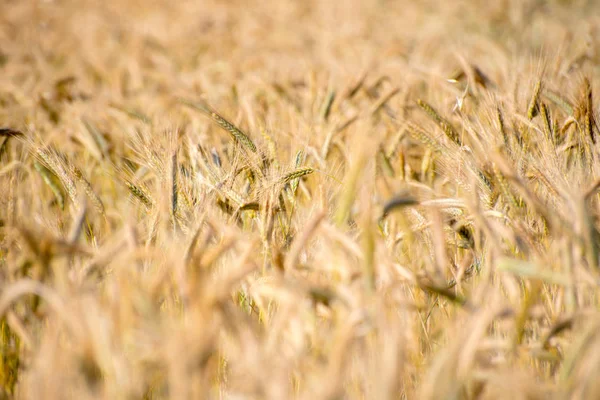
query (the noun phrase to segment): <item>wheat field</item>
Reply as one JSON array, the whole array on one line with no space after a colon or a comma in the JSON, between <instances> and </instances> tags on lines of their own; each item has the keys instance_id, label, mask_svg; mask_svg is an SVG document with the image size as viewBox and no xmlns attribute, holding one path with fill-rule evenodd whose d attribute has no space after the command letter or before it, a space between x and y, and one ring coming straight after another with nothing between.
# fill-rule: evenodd
<instances>
[{"instance_id":1,"label":"wheat field","mask_svg":"<svg viewBox=\"0 0 600 400\"><path fill-rule=\"evenodd\" d=\"M0 399L600 399L600 143L598 95L600 87L600 5L592 0L409 1L375 0L322 1L0 0Z\"/></svg>"}]
</instances>

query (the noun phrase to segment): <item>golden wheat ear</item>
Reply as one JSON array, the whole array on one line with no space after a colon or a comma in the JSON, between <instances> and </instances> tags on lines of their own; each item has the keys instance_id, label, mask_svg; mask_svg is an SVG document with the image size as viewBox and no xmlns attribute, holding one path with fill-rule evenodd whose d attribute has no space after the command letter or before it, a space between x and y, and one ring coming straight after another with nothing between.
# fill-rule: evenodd
<instances>
[{"instance_id":1,"label":"golden wheat ear","mask_svg":"<svg viewBox=\"0 0 600 400\"><path fill-rule=\"evenodd\" d=\"M537 82L534 88L532 96L527 111L527 117L530 121L540 113L540 104L539 106L540 95L542 91L542 82L540 78Z\"/></svg>"},{"instance_id":2,"label":"golden wheat ear","mask_svg":"<svg viewBox=\"0 0 600 400\"><path fill-rule=\"evenodd\" d=\"M448 138L461 147L462 143L460 137L458 133L451 123L443 117L429 104L422 100L420 98L417 102L418 106L441 128Z\"/></svg>"},{"instance_id":3,"label":"golden wheat ear","mask_svg":"<svg viewBox=\"0 0 600 400\"><path fill-rule=\"evenodd\" d=\"M255 153L257 152L257 148L251 139L240 129L220 115L207 104L200 101L193 102L185 99L179 99L180 103L202 112L203 113L208 116L223 129L230 133L235 140L249 150Z\"/></svg>"}]
</instances>

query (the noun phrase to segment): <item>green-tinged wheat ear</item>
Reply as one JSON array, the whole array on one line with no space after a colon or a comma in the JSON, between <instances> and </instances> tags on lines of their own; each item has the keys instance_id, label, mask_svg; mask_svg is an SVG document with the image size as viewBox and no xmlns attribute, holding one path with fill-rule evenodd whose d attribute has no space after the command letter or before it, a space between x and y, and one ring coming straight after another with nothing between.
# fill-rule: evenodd
<instances>
[{"instance_id":1,"label":"green-tinged wheat ear","mask_svg":"<svg viewBox=\"0 0 600 400\"><path fill-rule=\"evenodd\" d=\"M351 213L352 206L354 203L359 180L367 163L366 156L361 155L351 168L346 174L343 187L338 199L337 208L334 217L334 221L337 226L342 226L348 223Z\"/></svg>"},{"instance_id":2,"label":"green-tinged wheat ear","mask_svg":"<svg viewBox=\"0 0 600 400\"><path fill-rule=\"evenodd\" d=\"M238 193L233 190L228 188L224 185L222 183L218 183L212 187L216 190L224 197L229 201L231 201L237 205L239 207L240 207L245 204L245 202L243 198Z\"/></svg>"},{"instance_id":3,"label":"green-tinged wheat ear","mask_svg":"<svg viewBox=\"0 0 600 400\"><path fill-rule=\"evenodd\" d=\"M427 134L425 131L418 126L412 123L408 123L407 129L410 135L415 139L421 142L428 147L433 150L438 151L442 151L443 149L439 142L438 142Z\"/></svg>"},{"instance_id":4,"label":"green-tinged wheat ear","mask_svg":"<svg viewBox=\"0 0 600 400\"><path fill-rule=\"evenodd\" d=\"M513 120L513 129L515 133L516 140L519 146L524 150L526 149L529 143L528 138L529 140L529 131L526 129L524 124L517 120Z\"/></svg>"},{"instance_id":5,"label":"green-tinged wheat ear","mask_svg":"<svg viewBox=\"0 0 600 400\"><path fill-rule=\"evenodd\" d=\"M291 181L312 173L314 172L314 169L310 167L303 167L305 168L300 168L293 171L284 176L281 180L282 183L287 183Z\"/></svg>"},{"instance_id":6,"label":"green-tinged wheat ear","mask_svg":"<svg viewBox=\"0 0 600 400\"><path fill-rule=\"evenodd\" d=\"M89 133L93 141L96 146L101 158L105 158L108 157L108 152L109 146L106 140L103 135L93 122L82 116L81 120L88 133Z\"/></svg>"},{"instance_id":7,"label":"green-tinged wheat ear","mask_svg":"<svg viewBox=\"0 0 600 400\"><path fill-rule=\"evenodd\" d=\"M326 122L328 120L335 98L336 94L335 90L330 90L322 106L321 113L321 119Z\"/></svg>"},{"instance_id":8,"label":"green-tinged wheat ear","mask_svg":"<svg viewBox=\"0 0 600 400\"><path fill-rule=\"evenodd\" d=\"M536 116L537 116L540 110L539 107L539 100L542 86L542 82L540 78L536 83L527 111L527 117L530 121Z\"/></svg>"},{"instance_id":9,"label":"green-tinged wheat ear","mask_svg":"<svg viewBox=\"0 0 600 400\"><path fill-rule=\"evenodd\" d=\"M428 116L433 119L448 137L450 139L455 143L460 146L462 145L460 138L457 132L453 126L444 118L430 105L423 100L419 99L417 103L421 109L423 109Z\"/></svg>"},{"instance_id":10,"label":"green-tinged wheat ear","mask_svg":"<svg viewBox=\"0 0 600 400\"><path fill-rule=\"evenodd\" d=\"M511 191L508 183L506 179L502 173L498 168L494 162L492 165L492 170L497 181L499 185L503 196L504 196L505 200L509 202L515 209L519 207L519 205L517 201L513 195Z\"/></svg>"},{"instance_id":11,"label":"green-tinged wheat ear","mask_svg":"<svg viewBox=\"0 0 600 400\"><path fill-rule=\"evenodd\" d=\"M175 219L177 214L178 200L178 190L177 173L178 167L177 154L176 150L171 157L170 173L171 205L171 216Z\"/></svg>"},{"instance_id":12,"label":"green-tinged wheat ear","mask_svg":"<svg viewBox=\"0 0 600 400\"><path fill-rule=\"evenodd\" d=\"M239 211L246 211L250 210L253 211L257 211L261 208L260 207L259 203L255 202L249 202L251 203L246 203L239 207Z\"/></svg>"},{"instance_id":13,"label":"green-tinged wheat ear","mask_svg":"<svg viewBox=\"0 0 600 400\"><path fill-rule=\"evenodd\" d=\"M295 159L295 169L299 169L301 164L302 164L304 156L304 154L301 150L297 152ZM299 184L299 180L298 179L294 179L290 184L291 192L293 196L295 194Z\"/></svg>"},{"instance_id":14,"label":"green-tinged wheat ear","mask_svg":"<svg viewBox=\"0 0 600 400\"><path fill-rule=\"evenodd\" d=\"M583 84L582 101L584 109L583 118L583 123L586 136L591 139L592 143L596 142L594 131L593 99L591 83L586 77Z\"/></svg>"},{"instance_id":15,"label":"green-tinged wheat ear","mask_svg":"<svg viewBox=\"0 0 600 400\"><path fill-rule=\"evenodd\" d=\"M255 171L251 168L246 168L246 177L247 181L251 187L255 185L257 181Z\"/></svg>"},{"instance_id":16,"label":"green-tinged wheat ear","mask_svg":"<svg viewBox=\"0 0 600 400\"><path fill-rule=\"evenodd\" d=\"M64 196L57 181L59 180L57 176L53 174L50 170L43 165L37 161L34 161L34 166L44 181L52 191L60 208L64 210Z\"/></svg>"},{"instance_id":17,"label":"green-tinged wheat ear","mask_svg":"<svg viewBox=\"0 0 600 400\"><path fill-rule=\"evenodd\" d=\"M130 182L126 182L126 184L130 192L137 198L148 208L149 208L153 207L154 203L154 202L148 193L141 188Z\"/></svg>"},{"instance_id":18,"label":"green-tinged wheat ear","mask_svg":"<svg viewBox=\"0 0 600 400\"><path fill-rule=\"evenodd\" d=\"M40 158L50 169L59 179L65 188L74 205L78 204L76 187L74 182L65 169L56 159L56 156L44 150L39 148L37 149L37 153Z\"/></svg>"},{"instance_id":19,"label":"green-tinged wheat ear","mask_svg":"<svg viewBox=\"0 0 600 400\"><path fill-rule=\"evenodd\" d=\"M18 391L18 384L20 376L19 372L23 367L22 353L24 346L20 335L12 329L9 319L3 315L0 319L0 345L2 348L2 352L0 360L1 373L0 374L0 388L4 398L12 398Z\"/></svg>"},{"instance_id":20,"label":"green-tinged wheat ear","mask_svg":"<svg viewBox=\"0 0 600 400\"><path fill-rule=\"evenodd\" d=\"M241 196L233 190L228 188L217 175L208 162L207 156L203 148L198 144L198 149L201 156L200 159L204 170L207 174L209 179L208 180L207 185L211 188L216 191L229 201L235 203L238 207L242 206L245 202ZM239 173L244 170L248 170L251 172L246 166L235 171L235 176Z\"/></svg>"},{"instance_id":21,"label":"green-tinged wheat ear","mask_svg":"<svg viewBox=\"0 0 600 400\"><path fill-rule=\"evenodd\" d=\"M240 129L231 123L208 106L197 102L193 102L185 100L181 100L182 103L186 105L202 112L208 116L222 128L230 133L234 139L252 152L256 152L257 148L250 138Z\"/></svg>"},{"instance_id":22,"label":"green-tinged wheat ear","mask_svg":"<svg viewBox=\"0 0 600 400\"><path fill-rule=\"evenodd\" d=\"M576 124L577 121L572 117L568 117L570 118L567 118L560 129L560 134L562 135L566 135L569 129Z\"/></svg>"},{"instance_id":23,"label":"green-tinged wheat ear","mask_svg":"<svg viewBox=\"0 0 600 400\"><path fill-rule=\"evenodd\" d=\"M428 180L430 184L432 184L435 172L433 167L434 167L433 151L429 148L426 148L421 159L421 177L422 181Z\"/></svg>"},{"instance_id":24,"label":"green-tinged wheat ear","mask_svg":"<svg viewBox=\"0 0 600 400\"><path fill-rule=\"evenodd\" d=\"M567 100L559 94L550 90L544 90L543 95L549 100L559 107L569 116L574 116L574 108L572 104Z\"/></svg>"},{"instance_id":25,"label":"green-tinged wheat ear","mask_svg":"<svg viewBox=\"0 0 600 400\"><path fill-rule=\"evenodd\" d=\"M544 132L547 138L552 141L554 137L552 120L547 107L545 103L541 102L540 107L540 113L542 117L543 121Z\"/></svg>"},{"instance_id":26,"label":"green-tinged wheat ear","mask_svg":"<svg viewBox=\"0 0 600 400\"><path fill-rule=\"evenodd\" d=\"M115 104L110 104L109 106L114 109L124 113L125 114L131 118L136 119L144 123L144 124L151 125L152 121L150 117L140 111L133 108L130 108L122 106Z\"/></svg>"},{"instance_id":27,"label":"green-tinged wheat ear","mask_svg":"<svg viewBox=\"0 0 600 400\"><path fill-rule=\"evenodd\" d=\"M593 118L591 113L589 109L586 109L586 111L583 117L583 124L584 128L585 136L591 139L592 143L596 143L595 136L593 126Z\"/></svg>"},{"instance_id":28,"label":"green-tinged wheat ear","mask_svg":"<svg viewBox=\"0 0 600 400\"><path fill-rule=\"evenodd\" d=\"M564 198L559 192L556 186L549 180L545 174L536 167L531 166L531 171L530 175L534 177L546 187L551 194L558 198Z\"/></svg>"},{"instance_id":29,"label":"green-tinged wheat ear","mask_svg":"<svg viewBox=\"0 0 600 400\"><path fill-rule=\"evenodd\" d=\"M486 164L483 168L479 169L480 168L474 168L475 172L481 181L485 186L488 190L492 191L494 190L494 186L492 181L493 179L493 171L490 171L490 167Z\"/></svg>"},{"instance_id":30,"label":"green-tinged wheat ear","mask_svg":"<svg viewBox=\"0 0 600 400\"><path fill-rule=\"evenodd\" d=\"M295 168L299 168L304 158L304 152L301 150L300 150L296 153L295 162Z\"/></svg>"},{"instance_id":31,"label":"green-tinged wheat ear","mask_svg":"<svg viewBox=\"0 0 600 400\"><path fill-rule=\"evenodd\" d=\"M95 209L102 215L105 215L105 208L103 203L99 197L93 189L89 181L84 177L82 173L78 168L73 166L72 169L74 175L80 183Z\"/></svg>"},{"instance_id":32,"label":"green-tinged wheat ear","mask_svg":"<svg viewBox=\"0 0 600 400\"><path fill-rule=\"evenodd\" d=\"M260 129L261 134L266 142L269 154L269 156L271 159L275 168L279 168L279 163L277 157L277 149L276 144L272 137L263 126Z\"/></svg>"},{"instance_id":33,"label":"green-tinged wheat ear","mask_svg":"<svg viewBox=\"0 0 600 400\"><path fill-rule=\"evenodd\" d=\"M158 151L149 149L147 152L147 161L149 166L155 170L155 172L161 175L165 173L165 168L164 161L161 156L160 157Z\"/></svg>"},{"instance_id":34,"label":"green-tinged wheat ear","mask_svg":"<svg viewBox=\"0 0 600 400\"><path fill-rule=\"evenodd\" d=\"M558 119L554 119L553 124L553 135L552 140L555 145L558 143L559 143L559 136L560 128L559 124Z\"/></svg>"},{"instance_id":35,"label":"green-tinged wheat ear","mask_svg":"<svg viewBox=\"0 0 600 400\"><path fill-rule=\"evenodd\" d=\"M496 115L500 131L502 135L503 141L505 146L508 148L510 145L509 137L507 133L504 118L500 107L499 104L496 108Z\"/></svg>"}]
</instances>

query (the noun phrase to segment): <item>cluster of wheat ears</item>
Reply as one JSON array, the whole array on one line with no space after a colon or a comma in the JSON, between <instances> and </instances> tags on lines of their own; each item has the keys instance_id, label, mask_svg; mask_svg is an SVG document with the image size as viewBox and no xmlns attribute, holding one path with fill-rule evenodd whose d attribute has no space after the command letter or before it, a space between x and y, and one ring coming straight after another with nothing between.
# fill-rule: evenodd
<instances>
[{"instance_id":1,"label":"cluster of wheat ears","mask_svg":"<svg viewBox=\"0 0 600 400\"><path fill-rule=\"evenodd\" d=\"M183 1L0 0L0 398L55 399L395 399L598 398L600 394L600 140L597 93L600 88L599 8L594 1L395 1L301 2Z\"/></svg>"}]
</instances>

